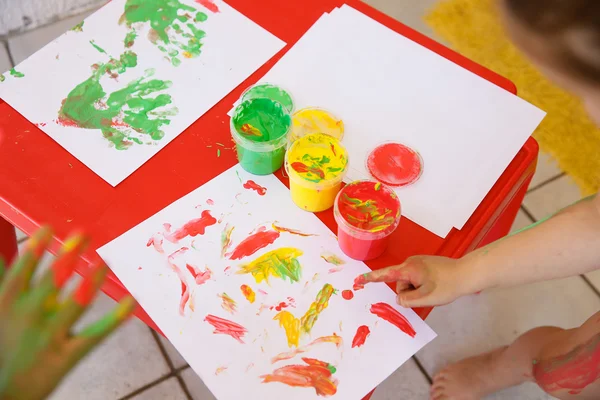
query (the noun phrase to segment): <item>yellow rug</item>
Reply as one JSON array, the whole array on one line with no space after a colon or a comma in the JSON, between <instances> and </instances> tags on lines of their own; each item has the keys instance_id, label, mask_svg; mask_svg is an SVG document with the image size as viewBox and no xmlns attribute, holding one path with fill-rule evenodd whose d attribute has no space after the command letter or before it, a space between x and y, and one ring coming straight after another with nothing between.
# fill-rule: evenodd
<instances>
[{"instance_id":1,"label":"yellow rug","mask_svg":"<svg viewBox=\"0 0 600 400\"><path fill-rule=\"evenodd\" d=\"M547 116L534 135L543 150L553 156L558 162L560 168L573 178L585 194L595 193L600 187L600 131L589 118L579 100L551 83L534 68L509 41L502 28L494 0L442 0L426 18L426 22L457 51L469 58L512 80L517 86L519 96L547 112Z\"/></svg>"}]
</instances>

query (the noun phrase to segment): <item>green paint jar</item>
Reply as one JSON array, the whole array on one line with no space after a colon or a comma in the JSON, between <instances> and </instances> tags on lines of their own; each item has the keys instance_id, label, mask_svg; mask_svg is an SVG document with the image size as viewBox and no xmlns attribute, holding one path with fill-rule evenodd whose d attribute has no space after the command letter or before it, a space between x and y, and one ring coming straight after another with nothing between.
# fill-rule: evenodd
<instances>
[{"instance_id":1,"label":"green paint jar","mask_svg":"<svg viewBox=\"0 0 600 400\"><path fill-rule=\"evenodd\" d=\"M291 115L279 102L265 98L256 98L244 101L236 107L230 122L231 133L236 145L239 162L243 169L252 174L259 175L268 175L278 170L283 164L287 141L287 136L291 127Z\"/></svg>"},{"instance_id":2,"label":"green paint jar","mask_svg":"<svg viewBox=\"0 0 600 400\"><path fill-rule=\"evenodd\" d=\"M268 83L260 83L262 84L257 84L250 87L241 95L241 102L258 98L267 98L279 102L291 115L294 110L294 102L290 94L279 86Z\"/></svg>"}]
</instances>

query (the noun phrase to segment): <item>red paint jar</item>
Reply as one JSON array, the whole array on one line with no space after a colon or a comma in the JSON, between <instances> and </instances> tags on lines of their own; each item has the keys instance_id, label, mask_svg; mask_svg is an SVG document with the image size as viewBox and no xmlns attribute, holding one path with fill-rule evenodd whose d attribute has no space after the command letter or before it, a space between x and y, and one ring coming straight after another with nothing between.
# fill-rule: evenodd
<instances>
[{"instance_id":1,"label":"red paint jar","mask_svg":"<svg viewBox=\"0 0 600 400\"><path fill-rule=\"evenodd\" d=\"M400 201L393 190L378 182L366 180L352 182L347 185L339 192L334 204L334 214L338 227L338 242L342 251L348 256L356 260L364 261L376 258L384 253L388 245L390 235L394 232L399 223L401 215L401 206Z\"/></svg>"}]
</instances>

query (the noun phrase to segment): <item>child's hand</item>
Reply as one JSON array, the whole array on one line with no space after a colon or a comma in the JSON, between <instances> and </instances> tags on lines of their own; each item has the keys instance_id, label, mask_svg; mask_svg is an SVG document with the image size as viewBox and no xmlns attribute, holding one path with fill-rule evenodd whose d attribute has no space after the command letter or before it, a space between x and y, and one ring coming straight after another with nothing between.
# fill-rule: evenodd
<instances>
[{"instance_id":1,"label":"child's hand","mask_svg":"<svg viewBox=\"0 0 600 400\"><path fill-rule=\"evenodd\" d=\"M407 259L403 264L374 271L358 277L355 283L360 284L375 282L397 282L396 290L398 294L397 298L398 304L406 308L433 306L448 304L459 297L470 293L466 284L467 278L463 271L461 262L450 258L427 256L417 256Z\"/></svg>"},{"instance_id":2,"label":"child's hand","mask_svg":"<svg viewBox=\"0 0 600 400\"><path fill-rule=\"evenodd\" d=\"M98 321L74 334L72 326L87 309L103 282L108 268L104 265L96 265L73 293L66 296L60 296L61 289L71 276L87 241L79 235L66 241L59 255L47 272L34 285L31 279L52 237L49 229L43 228L30 238L26 249L7 271L0 260L0 399L36 400L46 398L76 363L123 322L135 308L136 304L132 297L125 297L114 310Z\"/></svg>"}]
</instances>

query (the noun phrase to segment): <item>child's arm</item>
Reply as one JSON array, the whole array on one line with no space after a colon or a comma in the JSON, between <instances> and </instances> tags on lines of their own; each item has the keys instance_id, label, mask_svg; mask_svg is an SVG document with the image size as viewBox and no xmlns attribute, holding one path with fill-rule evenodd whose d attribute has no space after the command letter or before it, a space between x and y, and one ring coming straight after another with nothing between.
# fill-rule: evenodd
<instances>
[{"instance_id":1,"label":"child's arm","mask_svg":"<svg viewBox=\"0 0 600 400\"><path fill-rule=\"evenodd\" d=\"M398 299L401 304L408 307L437 305L451 302L460 296L493 287L511 286L538 281L561 278L588 272L600 267L600 196L588 198L558 213L548 220L507 238L503 239L471 253L459 260L453 260L437 257L414 257L407 260L404 264L373 272L359 279L367 282L386 281L398 281Z\"/></svg>"}]
</instances>

